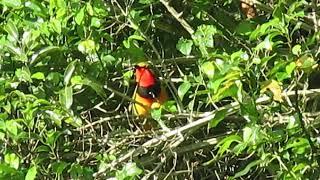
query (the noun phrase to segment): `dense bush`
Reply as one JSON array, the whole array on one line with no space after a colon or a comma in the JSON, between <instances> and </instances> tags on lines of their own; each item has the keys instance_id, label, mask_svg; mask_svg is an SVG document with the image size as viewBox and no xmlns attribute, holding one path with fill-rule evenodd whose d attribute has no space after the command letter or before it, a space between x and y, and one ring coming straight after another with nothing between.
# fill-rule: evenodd
<instances>
[{"instance_id":1,"label":"dense bush","mask_svg":"<svg viewBox=\"0 0 320 180\"><path fill-rule=\"evenodd\" d=\"M320 9L318 1L292 0L267 1L243 0L194 0L177 0L169 2L165 0L92 0L88 1L38 0L0 0L0 178L1 179L104 179L108 178L127 179L157 178L162 179L217 179L237 178L252 179L319 179L319 93L320 76L318 64L320 32ZM158 109L153 109L147 121L153 121L158 125L150 131L141 130L141 121L130 112L131 97L135 86L132 79L132 65L147 60L168 89L170 100Z\"/></svg>"}]
</instances>

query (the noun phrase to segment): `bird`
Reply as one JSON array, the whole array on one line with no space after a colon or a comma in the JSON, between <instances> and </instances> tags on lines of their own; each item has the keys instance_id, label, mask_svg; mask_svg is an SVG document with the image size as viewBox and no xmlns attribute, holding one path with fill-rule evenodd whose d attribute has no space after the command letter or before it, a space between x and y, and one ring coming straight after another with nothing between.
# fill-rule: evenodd
<instances>
[{"instance_id":1,"label":"bird","mask_svg":"<svg viewBox=\"0 0 320 180\"><path fill-rule=\"evenodd\" d=\"M134 99L132 110L133 110L133 114L140 117L147 117L150 113L151 109L158 108L160 108L168 98L168 95L164 86L162 86L161 82L154 72L149 68L147 63L139 63L134 67L134 71L136 86L136 88L133 95L133 101Z\"/></svg>"}]
</instances>

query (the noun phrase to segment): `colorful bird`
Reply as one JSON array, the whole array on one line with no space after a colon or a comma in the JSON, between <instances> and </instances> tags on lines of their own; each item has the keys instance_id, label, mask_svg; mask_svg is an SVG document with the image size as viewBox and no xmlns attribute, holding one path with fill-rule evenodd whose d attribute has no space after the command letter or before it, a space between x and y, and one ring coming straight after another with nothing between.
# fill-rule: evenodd
<instances>
[{"instance_id":1,"label":"colorful bird","mask_svg":"<svg viewBox=\"0 0 320 180\"><path fill-rule=\"evenodd\" d=\"M133 99L138 103L134 103L132 109L133 109L133 113L138 116L143 117L147 116L150 112L151 109L155 108L159 108L167 99L167 93L165 89L161 84L160 80L159 79L149 67L144 63L140 63L135 66L135 80L137 84L137 86L133 95Z\"/></svg>"}]
</instances>

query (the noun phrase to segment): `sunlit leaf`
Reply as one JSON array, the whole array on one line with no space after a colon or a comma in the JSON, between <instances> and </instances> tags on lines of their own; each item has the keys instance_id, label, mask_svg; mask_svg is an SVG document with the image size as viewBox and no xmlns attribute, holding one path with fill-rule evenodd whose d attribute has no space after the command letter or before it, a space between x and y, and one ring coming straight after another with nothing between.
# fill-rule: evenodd
<instances>
[{"instance_id":1,"label":"sunlit leaf","mask_svg":"<svg viewBox=\"0 0 320 180\"><path fill-rule=\"evenodd\" d=\"M17 7L21 6L22 2L21 4L21 0L1 0L0 3L1 4L3 4L5 6L15 8L19 8Z\"/></svg>"},{"instance_id":2,"label":"sunlit leaf","mask_svg":"<svg viewBox=\"0 0 320 180\"><path fill-rule=\"evenodd\" d=\"M176 102L172 100L171 101L167 101L163 104L163 108L167 111L172 113L176 113L178 110L177 109Z\"/></svg>"},{"instance_id":3,"label":"sunlit leaf","mask_svg":"<svg viewBox=\"0 0 320 180\"><path fill-rule=\"evenodd\" d=\"M213 78L215 73L215 68L212 62L206 62L201 65L201 69L209 78Z\"/></svg>"},{"instance_id":4,"label":"sunlit leaf","mask_svg":"<svg viewBox=\"0 0 320 180\"><path fill-rule=\"evenodd\" d=\"M42 72L39 72L32 74L31 78L40 80L44 80L45 78L44 73Z\"/></svg>"},{"instance_id":5,"label":"sunlit leaf","mask_svg":"<svg viewBox=\"0 0 320 180\"><path fill-rule=\"evenodd\" d=\"M93 40L87 39L89 40L85 40L79 43L78 48L79 51L85 54L91 54L95 52L96 48L96 44Z\"/></svg>"},{"instance_id":6,"label":"sunlit leaf","mask_svg":"<svg viewBox=\"0 0 320 180\"><path fill-rule=\"evenodd\" d=\"M66 86L64 90L65 103L64 101L64 103L67 109L69 109L71 106L73 102L73 90L71 86Z\"/></svg>"},{"instance_id":7,"label":"sunlit leaf","mask_svg":"<svg viewBox=\"0 0 320 180\"><path fill-rule=\"evenodd\" d=\"M11 21L10 21L4 26L4 30L13 38L14 38L15 41L18 41L19 37L19 33L17 28L15 24ZM19 2L17 1L12 1L15 2ZM5 0L4 2L6 2Z\"/></svg>"},{"instance_id":8,"label":"sunlit leaf","mask_svg":"<svg viewBox=\"0 0 320 180\"><path fill-rule=\"evenodd\" d=\"M129 163L125 164L125 165L122 170L117 172L116 175L117 179L125 179L130 177L133 178L138 175L140 175L143 171L139 168L137 167L135 163Z\"/></svg>"},{"instance_id":9,"label":"sunlit leaf","mask_svg":"<svg viewBox=\"0 0 320 180\"><path fill-rule=\"evenodd\" d=\"M294 138L294 137L290 139L285 147L285 150L292 148L295 153L299 154L303 154L307 151L305 150L310 150L310 146L309 141L305 138Z\"/></svg>"},{"instance_id":10,"label":"sunlit leaf","mask_svg":"<svg viewBox=\"0 0 320 180\"><path fill-rule=\"evenodd\" d=\"M51 25L53 29L56 33L61 34L62 30L62 26L60 20L54 19L51 20Z\"/></svg>"},{"instance_id":11,"label":"sunlit leaf","mask_svg":"<svg viewBox=\"0 0 320 180\"><path fill-rule=\"evenodd\" d=\"M99 28L101 25L101 20L98 18L95 17L91 18L91 26L94 27Z\"/></svg>"},{"instance_id":12,"label":"sunlit leaf","mask_svg":"<svg viewBox=\"0 0 320 180\"><path fill-rule=\"evenodd\" d=\"M292 52L293 54L298 56L299 55L301 54L301 45L297 44L299 45L295 45L292 49Z\"/></svg>"},{"instance_id":13,"label":"sunlit leaf","mask_svg":"<svg viewBox=\"0 0 320 180\"><path fill-rule=\"evenodd\" d=\"M69 64L66 69L64 75L64 84L67 86L70 82L70 80L75 70L77 61L74 61L70 63Z\"/></svg>"},{"instance_id":14,"label":"sunlit leaf","mask_svg":"<svg viewBox=\"0 0 320 180\"><path fill-rule=\"evenodd\" d=\"M85 7L82 7L77 13L75 17L75 22L79 25L81 25L83 23L84 17Z\"/></svg>"},{"instance_id":15,"label":"sunlit leaf","mask_svg":"<svg viewBox=\"0 0 320 180\"><path fill-rule=\"evenodd\" d=\"M12 153L8 153L10 154L5 154L4 159L5 162L10 165L10 167L17 169L19 168L20 162L19 158L16 154Z\"/></svg>"},{"instance_id":16,"label":"sunlit leaf","mask_svg":"<svg viewBox=\"0 0 320 180\"><path fill-rule=\"evenodd\" d=\"M193 43L193 41L184 39L179 39L178 43L177 43L176 47L182 54L186 55L190 55L192 49Z\"/></svg>"},{"instance_id":17,"label":"sunlit leaf","mask_svg":"<svg viewBox=\"0 0 320 180\"><path fill-rule=\"evenodd\" d=\"M264 82L262 86L261 93L265 93L268 89L269 90L273 93L273 99L279 102L283 102L282 95L282 89L280 85L277 81L273 80L268 81Z\"/></svg>"},{"instance_id":18,"label":"sunlit leaf","mask_svg":"<svg viewBox=\"0 0 320 180\"><path fill-rule=\"evenodd\" d=\"M31 167L28 171L26 175L25 180L34 180L36 177L37 172L37 168L38 167L35 166Z\"/></svg>"}]
</instances>

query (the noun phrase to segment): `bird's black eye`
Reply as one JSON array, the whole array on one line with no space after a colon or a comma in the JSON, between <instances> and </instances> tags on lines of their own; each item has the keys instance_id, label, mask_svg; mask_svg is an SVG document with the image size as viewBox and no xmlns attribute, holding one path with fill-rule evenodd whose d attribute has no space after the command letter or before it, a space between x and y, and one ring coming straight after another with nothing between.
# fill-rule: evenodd
<instances>
[{"instance_id":1,"label":"bird's black eye","mask_svg":"<svg viewBox=\"0 0 320 180\"><path fill-rule=\"evenodd\" d=\"M153 93L155 92L149 91L148 93L153 99L156 98L155 94Z\"/></svg>"}]
</instances>

